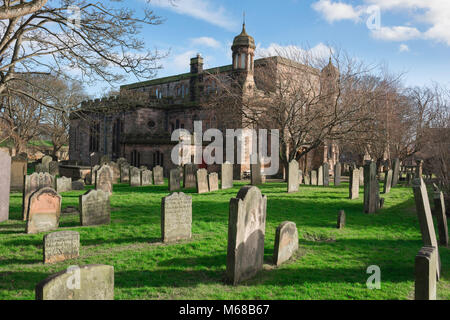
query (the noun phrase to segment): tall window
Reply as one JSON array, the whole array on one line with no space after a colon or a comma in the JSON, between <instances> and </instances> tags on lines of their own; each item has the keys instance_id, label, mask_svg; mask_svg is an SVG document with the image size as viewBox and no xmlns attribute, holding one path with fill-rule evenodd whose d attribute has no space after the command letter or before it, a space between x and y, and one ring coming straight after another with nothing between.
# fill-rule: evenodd
<instances>
[{"instance_id":1,"label":"tall window","mask_svg":"<svg viewBox=\"0 0 450 320\"><path fill-rule=\"evenodd\" d=\"M98 152L99 150L99 143L100 129L100 125L101 124L97 123L90 126L89 145L89 151L92 152Z\"/></svg>"},{"instance_id":2,"label":"tall window","mask_svg":"<svg viewBox=\"0 0 450 320\"><path fill-rule=\"evenodd\" d=\"M242 54L241 55L241 60L240 67L241 69L245 69L246 59L246 54L244 53Z\"/></svg>"}]
</instances>

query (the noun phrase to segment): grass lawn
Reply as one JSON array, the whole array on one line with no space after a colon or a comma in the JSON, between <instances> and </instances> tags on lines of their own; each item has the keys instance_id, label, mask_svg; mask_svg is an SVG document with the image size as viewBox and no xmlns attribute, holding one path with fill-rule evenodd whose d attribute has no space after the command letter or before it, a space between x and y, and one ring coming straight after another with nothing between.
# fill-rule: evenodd
<instances>
[{"instance_id":1,"label":"grass lawn","mask_svg":"<svg viewBox=\"0 0 450 320\"><path fill-rule=\"evenodd\" d=\"M361 187L359 200L348 200L348 184L337 187L300 186L300 192L287 195L285 183L270 182L261 187L262 192L268 196L264 270L255 277L236 287L224 284L227 248L228 203L244 183L236 183L233 189L199 195L193 190L184 190L193 196L193 237L191 241L167 245L160 242L160 199L168 194L166 186L130 187L124 184L114 186L114 193L111 199L111 225L95 227L79 227L79 216L68 215L61 218L60 229L77 230L81 237L80 258L51 265L42 265L42 239L44 234L24 235L25 223L20 220L22 194L16 193L11 194L10 221L0 224L0 299L34 299L34 287L41 280L72 265L97 264L113 264L115 271L115 299L414 299L414 258L422 244L411 188L395 187L385 198L384 208L374 215L363 214L363 191ZM299 232L299 251L292 260L277 268L271 264L276 226L287 220L296 222ZM442 278L438 285L438 299L450 300L450 249L441 247ZM367 290L366 283L369 276L366 272L369 265L378 265L381 269L381 290ZM63 193L62 208L78 205L78 196L85 191ZM337 213L341 208L346 211L347 225L343 230L336 230Z\"/></svg>"}]
</instances>

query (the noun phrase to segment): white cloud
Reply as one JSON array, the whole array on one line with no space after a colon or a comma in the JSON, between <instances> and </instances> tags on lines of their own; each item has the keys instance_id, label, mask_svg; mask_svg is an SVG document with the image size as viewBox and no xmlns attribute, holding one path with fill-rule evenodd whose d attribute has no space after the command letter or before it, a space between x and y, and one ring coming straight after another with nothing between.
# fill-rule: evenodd
<instances>
[{"instance_id":1,"label":"white cloud","mask_svg":"<svg viewBox=\"0 0 450 320\"><path fill-rule=\"evenodd\" d=\"M219 48L221 45L221 43L215 39L211 37L197 37L199 38L195 38L191 39L191 43L192 45L196 45L205 46L213 48Z\"/></svg>"},{"instance_id":2,"label":"white cloud","mask_svg":"<svg viewBox=\"0 0 450 320\"><path fill-rule=\"evenodd\" d=\"M196 56L197 52L193 50L190 50L183 53L173 56L171 60L173 60L168 64L172 67L170 68L175 70L178 72L188 72L190 64L190 59Z\"/></svg>"},{"instance_id":3,"label":"white cloud","mask_svg":"<svg viewBox=\"0 0 450 320\"><path fill-rule=\"evenodd\" d=\"M298 46L292 45L283 46L276 43L272 43L266 48L260 47L259 44L256 50L256 54L260 57L277 56L285 56L286 58L297 59L301 59L299 60L310 58L319 60L330 57L330 53L334 53L334 49L322 43L320 43L313 47L308 49L302 48Z\"/></svg>"},{"instance_id":4,"label":"white cloud","mask_svg":"<svg viewBox=\"0 0 450 320\"><path fill-rule=\"evenodd\" d=\"M421 37L421 32L416 28L412 27L400 26L396 26L394 27L382 27L378 30L372 30L372 36L378 39L390 41L405 41Z\"/></svg>"},{"instance_id":5,"label":"white cloud","mask_svg":"<svg viewBox=\"0 0 450 320\"><path fill-rule=\"evenodd\" d=\"M408 52L410 51L409 46L405 44L401 44L399 47L399 52Z\"/></svg>"},{"instance_id":6,"label":"white cloud","mask_svg":"<svg viewBox=\"0 0 450 320\"><path fill-rule=\"evenodd\" d=\"M331 23L335 21L345 20L349 20L358 21L361 13L359 9L355 8L351 5L341 2L332 2L329 0L320 0L312 4L312 8L317 11L321 13L327 21Z\"/></svg>"},{"instance_id":7,"label":"white cloud","mask_svg":"<svg viewBox=\"0 0 450 320\"><path fill-rule=\"evenodd\" d=\"M224 28L231 31L236 31L239 25L230 15L222 5L214 5L208 0L175 0L171 1L165 0L153 0L149 3L154 6L167 9L183 15L187 15L207 22L214 25Z\"/></svg>"}]
</instances>

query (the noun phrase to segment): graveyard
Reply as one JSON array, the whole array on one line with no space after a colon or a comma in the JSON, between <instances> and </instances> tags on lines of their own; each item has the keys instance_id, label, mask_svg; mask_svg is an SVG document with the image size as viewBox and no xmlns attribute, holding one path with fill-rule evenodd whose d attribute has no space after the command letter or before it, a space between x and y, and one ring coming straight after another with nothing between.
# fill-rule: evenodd
<instances>
[{"instance_id":1,"label":"graveyard","mask_svg":"<svg viewBox=\"0 0 450 320\"><path fill-rule=\"evenodd\" d=\"M392 299L397 300L414 299L414 258L422 245L420 229L415 210L412 188L400 184L384 195L385 205L375 214L363 213L363 186L359 191L359 199L350 200L348 182L341 182L339 186L317 186L300 184L298 192L286 193L286 182L270 180L258 187L267 198L267 213L265 231L263 269L253 277L234 286L226 282L227 246L229 202L248 181L235 181L233 188L198 194L195 188L178 190L192 197L192 239L164 243L161 238L161 198L168 196L168 179L164 184L132 187L127 183L114 184L114 193L110 198L111 219L110 224L94 226L80 226L80 215L65 209L78 206L79 196L95 187L87 185L84 190L61 192L62 208L58 231L77 231L80 238L79 257L45 265L42 261L43 236L52 232L25 234L25 223L22 219L22 193L11 192L9 220L0 224L0 299L35 299L35 285L49 276L74 265L104 264L114 266L114 299L296 299ZM273 262L274 245L276 229L284 221L294 221L298 230L298 249L290 259L277 266ZM437 299L450 300L450 248L438 247L442 265L441 278L437 285ZM369 290L365 284L370 275L366 271L371 264L381 267L381 290ZM344 210L346 215L345 228L335 228L339 210Z\"/></svg>"}]
</instances>

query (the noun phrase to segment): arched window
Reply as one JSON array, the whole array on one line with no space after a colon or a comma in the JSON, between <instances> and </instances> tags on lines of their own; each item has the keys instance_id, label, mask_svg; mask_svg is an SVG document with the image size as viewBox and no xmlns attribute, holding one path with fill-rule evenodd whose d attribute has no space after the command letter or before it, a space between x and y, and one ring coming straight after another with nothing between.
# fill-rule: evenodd
<instances>
[{"instance_id":1,"label":"arched window","mask_svg":"<svg viewBox=\"0 0 450 320\"><path fill-rule=\"evenodd\" d=\"M243 69L245 69L246 60L246 56L248 56L244 53L242 54L241 55L240 68Z\"/></svg>"}]
</instances>

